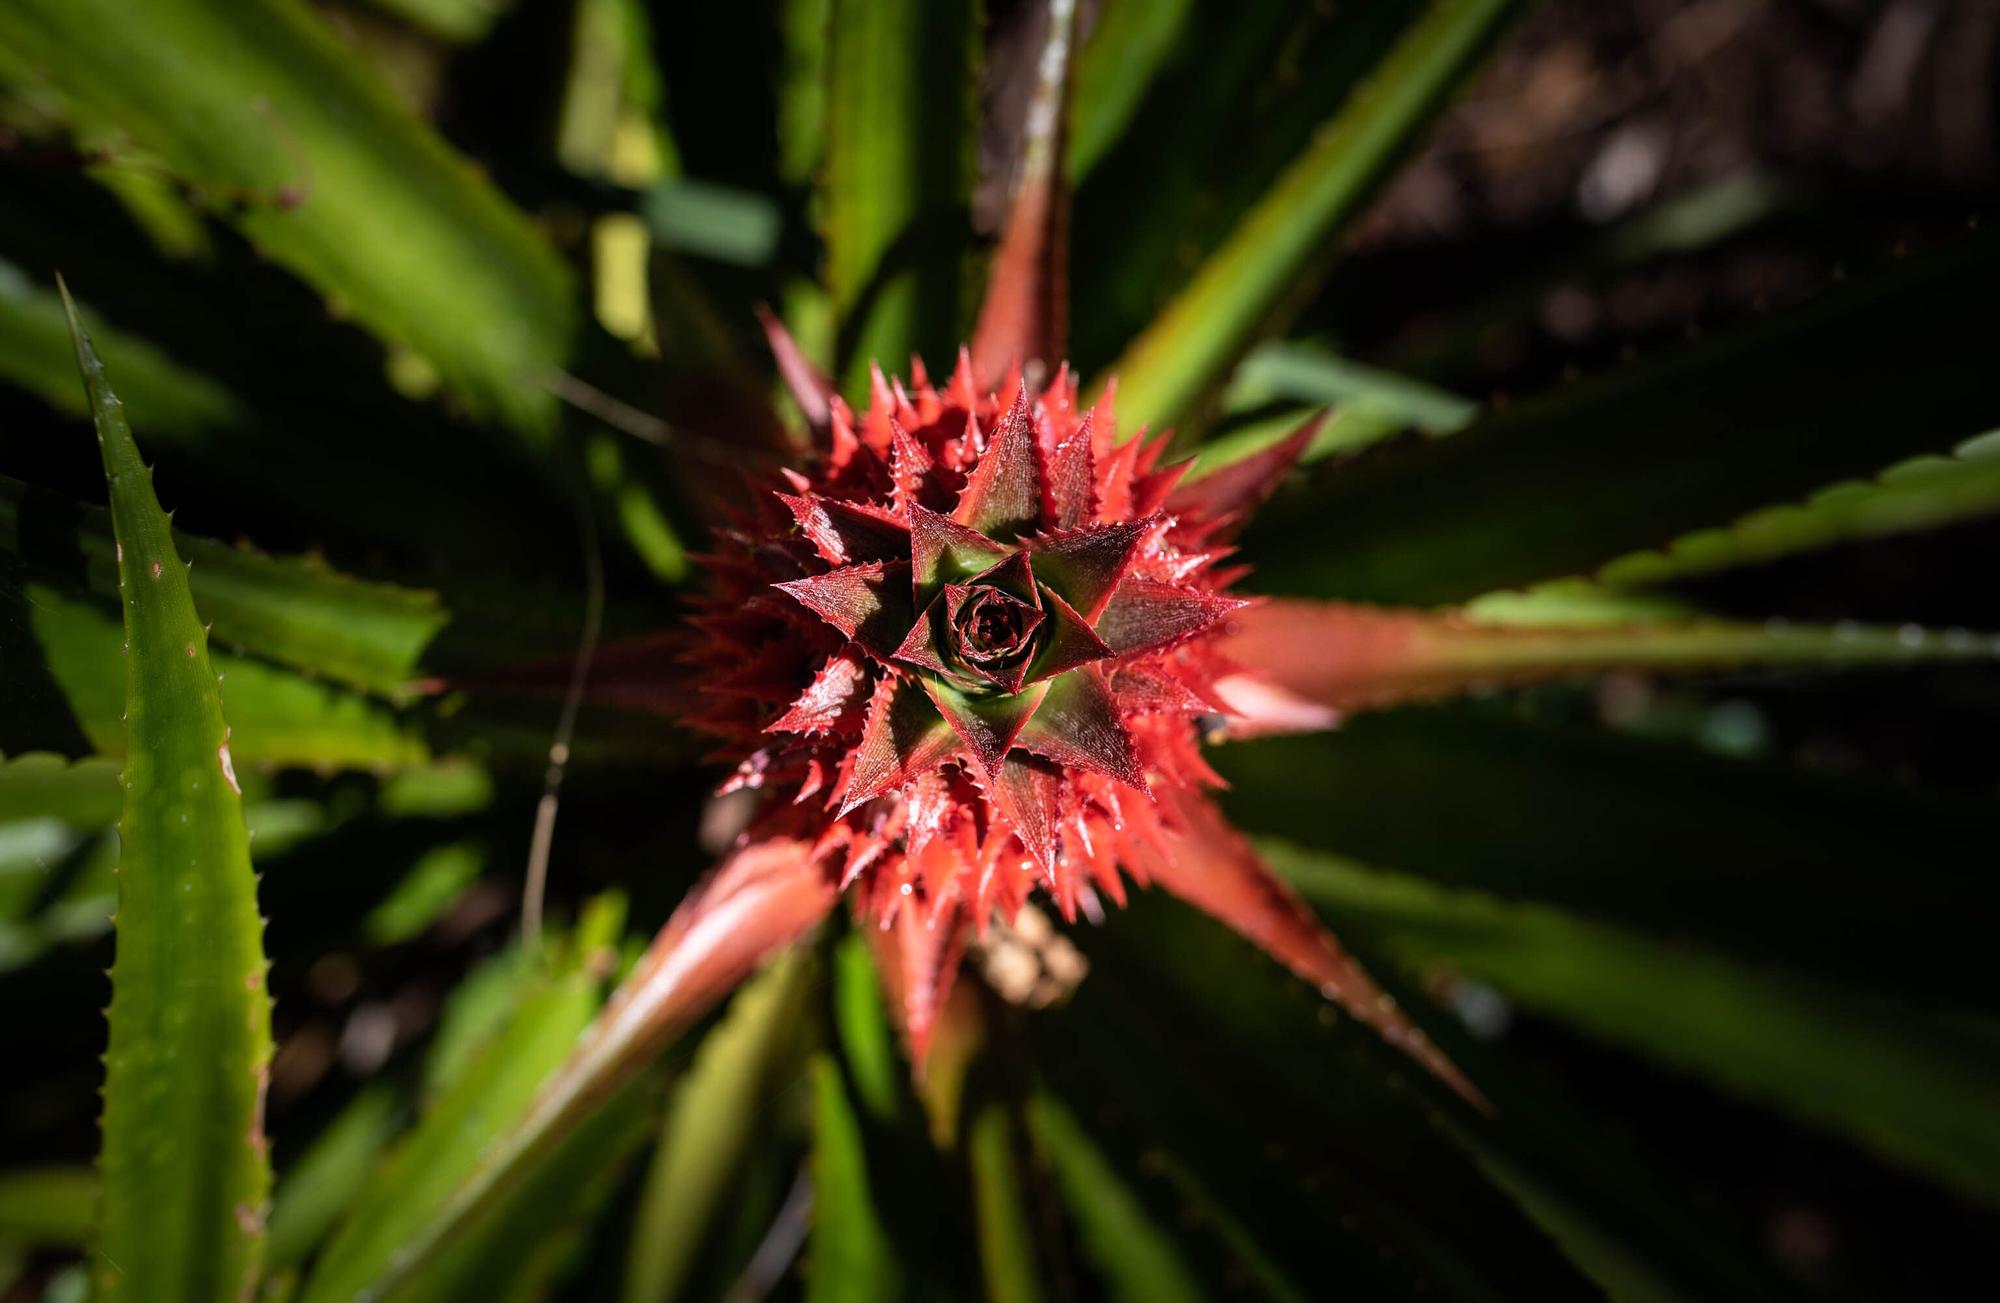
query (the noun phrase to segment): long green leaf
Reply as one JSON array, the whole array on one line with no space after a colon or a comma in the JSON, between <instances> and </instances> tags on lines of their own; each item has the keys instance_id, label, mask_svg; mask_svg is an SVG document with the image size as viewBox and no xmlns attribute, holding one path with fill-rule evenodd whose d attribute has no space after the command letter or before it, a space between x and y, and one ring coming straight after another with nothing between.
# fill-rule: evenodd
<instances>
[{"instance_id":1,"label":"long green leaf","mask_svg":"<svg viewBox=\"0 0 2000 1303\"><path fill-rule=\"evenodd\" d=\"M1758 510L1726 528L1699 532L1674 541L1664 549L1617 558L1598 571L1596 578L1606 586L1626 587L1664 584L1742 566L1755 565L1838 544L1940 527L2000 511L2000 430L1966 441L1946 456L1926 455L1890 466L1872 479L1842 482L1820 490L1802 503Z\"/></svg>"},{"instance_id":2,"label":"long green leaf","mask_svg":"<svg viewBox=\"0 0 2000 1303\"><path fill-rule=\"evenodd\" d=\"M64 757L43 753L33 753L0 759L0 824L31 820L56 820L74 831L106 827L115 821L122 806L117 760L96 756L74 761Z\"/></svg>"},{"instance_id":3,"label":"long green leaf","mask_svg":"<svg viewBox=\"0 0 2000 1303\"><path fill-rule=\"evenodd\" d=\"M0 1243L14 1243L40 1247L79 1248L86 1243L96 1218L97 1182L95 1174L83 1167L46 1167L0 1171Z\"/></svg>"},{"instance_id":4,"label":"long green leaf","mask_svg":"<svg viewBox=\"0 0 2000 1303\"><path fill-rule=\"evenodd\" d=\"M1117 362L1119 416L1125 423L1160 427L1184 420L1237 362L1285 304L1328 263L1328 239L1355 213L1410 139L1424 126L1513 8L1506 0L1435 0L1338 114L1321 128L1317 137Z\"/></svg>"},{"instance_id":5,"label":"long green leaf","mask_svg":"<svg viewBox=\"0 0 2000 1303\"><path fill-rule=\"evenodd\" d=\"M1405 960L1489 983L1523 1005L1576 1024L1593 1035L1786 1111L1991 1203L2000 1203L2000 1120L1990 1105L2000 1087L2000 1063L1976 1051L1977 1038L1953 1037L1922 1014L1884 1002L1876 991L1813 981L1689 947L1662 942L1541 904L1513 903L1269 841L1262 847L1273 864L1345 930L1363 929Z\"/></svg>"},{"instance_id":6,"label":"long green leaf","mask_svg":"<svg viewBox=\"0 0 2000 1303\"><path fill-rule=\"evenodd\" d=\"M393 1087L377 1084L359 1092L283 1174L276 1187L266 1265L272 1273L299 1264L339 1220L362 1189L396 1129L401 1104Z\"/></svg>"},{"instance_id":7,"label":"long green leaf","mask_svg":"<svg viewBox=\"0 0 2000 1303\"><path fill-rule=\"evenodd\" d=\"M957 296L972 162L969 151L976 25L970 0L833 0L828 25L827 151L822 184L822 224L827 250L826 274L839 324L841 371L851 392L865 393L870 360L899 373L912 352L943 362L958 342Z\"/></svg>"},{"instance_id":8,"label":"long green leaf","mask_svg":"<svg viewBox=\"0 0 2000 1303\"><path fill-rule=\"evenodd\" d=\"M768 1115L775 1069L803 1011L807 965L803 953L794 950L737 993L723 1022L705 1038L689 1072L674 1088L660 1141L637 1211L624 1288L627 1303L646 1303L676 1297L721 1210L728 1191L760 1124Z\"/></svg>"},{"instance_id":9,"label":"long green leaf","mask_svg":"<svg viewBox=\"0 0 2000 1303\"><path fill-rule=\"evenodd\" d=\"M1092 1143L1072 1114L1050 1095L1038 1092L1029 1102L1029 1118L1041 1150L1053 1170L1068 1213L1078 1225L1086 1252L1109 1288L1111 1297L1125 1303L1193 1303L1206 1295L1177 1248L1174 1236L1154 1221L1115 1168Z\"/></svg>"},{"instance_id":10,"label":"long green leaf","mask_svg":"<svg viewBox=\"0 0 2000 1303\"><path fill-rule=\"evenodd\" d=\"M239 417L238 405L224 387L208 377L181 366L150 342L106 327L86 310L79 315L119 362L121 395L133 419L153 438L163 441L229 424ZM88 403L78 394L74 378L74 357L60 296L36 286L14 265L0 259L0 378L29 389L65 415L86 416Z\"/></svg>"},{"instance_id":11,"label":"long green leaf","mask_svg":"<svg viewBox=\"0 0 2000 1303\"><path fill-rule=\"evenodd\" d=\"M449 1198L501 1131L524 1109L545 1077L562 1060L598 1008L597 981L581 969L562 976L530 982L502 1032L437 1103L377 1173L307 1281L300 1303L344 1301L368 1294L417 1228Z\"/></svg>"},{"instance_id":12,"label":"long green leaf","mask_svg":"<svg viewBox=\"0 0 2000 1303\"><path fill-rule=\"evenodd\" d=\"M1677 744L1521 721L1495 709L1465 705L1360 714L1336 732L1232 744L1211 754L1231 786L1222 801L1238 825L1366 862L1391 864L1453 886L1548 903L1639 932L1905 996L1920 1004L1993 1009L1996 1002L1980 976L1984 917L2000 905L2000 885L1988 871L1991 803L1937 798L1858 778L1804 774L1773 763L1719 757ZM1892 875L1895 906L1885 909L1886 874Z\"/></svg>"},{"instance_id":13,"label":"long green leaf","mask_svg":"<svg viewBox=\"0 0 2000 1303\"><path fill-rule=\"evenodd\" d=\"M190 567L191 588L215 638L269 659L374 693L403 693L420 671L420 658L450 618L436 593L353 579L313 559L284 559L179 533L174 540ZM111 596L116 586L115 550L108 515L0 476L0 552L12 552L31 564L66 564L93 594Z\"/></svg>"},{"instance_id":14,"label":"long green leaf","mask_svg":"<svg viewBox=\"0 0 2000 1303\"><path fill-rule=\"evenodd\" d=\"M485 179L399 104L387 87L299 0L254 0L218 5L202 0L153 0L136 7L113 0L21 0L0 10L0 77L57 102L72 129L151 156L200 193L267 255L301 275L343 311L389 342L408 345L429 359L469 402L533 429L545 429L554 413L546 377L566 356L571 313L565 273L550 247Z\"/></svg>"},{"instance_id":15,"label":"long green leaf","mask_svg":"<svg viewBox=\"0 0 2000 1303\"><path fill-rule=\"evenodd\" d=\"M230 705L232 754L243 764L291 764L330 767L392 767L424 761L427 746L387 706L349 691L250 659L219 652L208 658L205 633L201 640L190 640L223 678ZM46 672L53 700L37 691L37 684L18 678L7 684L10 712L0 720L0 738L17 747L58 745L41 718L64 718L89 748L108 755L126 754L120 679L124 667L118 619L94 600L82 600L41 582L30 581L17 590L27 611L29 643L18 642L11 631L0 627L0 651ZM9 596L10 577L0 564L0 610ZM188 582L188 571L181 566L181 583Z\"/></svg>"},{"instance_id":16,"label":"long green leaf","mask_svg":"<svg viewBox=\"0 0 2000 1303\"><path fill-rule=\"evenodd\" d=\"M183 567L123 412L72 310L71 328L97 428L109 488L124 611L126 747L114 966L104 1093L101 1214L91 1273L100 1297L206 1300L244 1295L253 1286L261 1261L271 1176L262 1118L272 1044L255 879L219 687Z\"/></svg>"},{"instance_id":17,"label":"long green leaf","mask_svg":"<svg viewBox=\"0 0 2000 1303\"><path fill-rule=\"evenodd\" d=\"M814 1210L807 1264L807 1298L813 1303L850 1303L902 1297L898 1255L875 1204L861 1122L837 1064L822 1055L810 1066L815 1098L813 1159Z\"/></svg>"},{"instance_id":18,"label":"long green leaf","mask_svg":"<svg viewBox=\"0 0 2000 1303\"><path fill-rule=\"evenodd\" d=\"M2000 288L2000 243L1981 235L1951 250L1830 292L1802 308L1753 322L1488 415L1451 438L1383 446L1331 471L1322 483L1270 503L1244 538L1245 551L1266 591L1395 603L1443 604L1595 568L1625 553L1813 491L1832 479L1871 474L1887 461L1947 447L2000 425L2000 393L1964 361L1963 340L1979 331ZM1882 374L1898 377L1893 390L1876 383Z\"/></svg>"},{"instance_id":19,"label":"long green leaf","mask_svg":"<svg viewBox=\"0 0 2000 1303\"><path fill-rule=\"evenodd\" d=\"M1032 1303L1045 1295L1038 1269L1033 1222L1021 1160L1020 1147L1011 1101L1000 1095L983 1093L970 1104L970 1115L965 1125L965 1160L971 1183L982 1279L989 1303Z\"/></svg>"}]
</instances>

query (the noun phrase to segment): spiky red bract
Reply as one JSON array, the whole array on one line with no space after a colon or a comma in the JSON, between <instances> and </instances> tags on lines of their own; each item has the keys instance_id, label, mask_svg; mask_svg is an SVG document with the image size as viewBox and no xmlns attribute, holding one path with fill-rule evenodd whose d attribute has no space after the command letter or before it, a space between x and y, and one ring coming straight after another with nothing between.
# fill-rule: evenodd
<instances>
[{"instance_id":1,"label":"spiky red bract","mask_svg":"<svg viewBox=\"0 0 2000 1303\"><path fill-rule=\"evenodd\" d=\"M1379 993L1224 823L1205 793L1219 782L1201 757L1202 721L1226 710L1218 685L1236 669L1218 650L1230 614L1246 603L1226 593L1223 540L1264 496L1305 442L1294 438L1245 473L1180 488L1182 467L1161 467L1162 440L1119 441L1110 402L1079 412L1076 381L1064 370L1037 396L1014 374L995 392L980 388L965 355L942 390L920 373L908 387L875 371L869 408L858 414L813 382L803 395L809 415L826 403L822 443L812 464L790 472L719 538L687 659L708 701L696 718L738 761L733 785L765 796L745 838L805 838L865 919L897 939L878 948L915 1058L921 1062L965 933L1013 916L1040 889L1067 918L1125 898L1121 874L1172 889L1262 944L1276 958L1379 1024Z\"/></svg>"}]
</instances>

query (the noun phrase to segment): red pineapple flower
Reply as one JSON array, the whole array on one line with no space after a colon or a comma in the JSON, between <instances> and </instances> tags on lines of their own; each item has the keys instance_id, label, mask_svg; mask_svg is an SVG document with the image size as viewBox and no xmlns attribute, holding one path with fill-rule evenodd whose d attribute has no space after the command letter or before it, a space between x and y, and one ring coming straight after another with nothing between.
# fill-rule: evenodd
<instances>
[{"instance_id":1,"label":"red pineapple flower","mask_svg":"<svg viewBox=\"0 0 2000 1303\"><path fill-rule=\"evenodd\" d=\"M1221 783L1200 755L1203 729L1225 727L1232 713L1222 688L1235 669L1217 648L1232 613L1249 604L1226 590L1242 574L1226 541L1304 449L1311 428L1230 471L1182 485L1184 466L1160 466L1163 440L1118 440L1110 398L1084 412L1066 369L1036 396L1013 368L996 393L977 384L967 353L941 391L915 362L909 387L874 372L870 408L858 418L817 379L800 386L810 416L824 415L820 452L721 533L685 655L705 700L693 722L719 737L736 770L727 787L761 794L745 845L788 840L870 923L914 1058L920 1065L969 932L1013 916L1038 889L1069 919L1125 898L1124 876L1178 894L1226 922L1451 1081L1459 1078L1217 813L1205 793ZM779 356L794 360L789 340L773 326Z\"/></svg>"}]
</instances>

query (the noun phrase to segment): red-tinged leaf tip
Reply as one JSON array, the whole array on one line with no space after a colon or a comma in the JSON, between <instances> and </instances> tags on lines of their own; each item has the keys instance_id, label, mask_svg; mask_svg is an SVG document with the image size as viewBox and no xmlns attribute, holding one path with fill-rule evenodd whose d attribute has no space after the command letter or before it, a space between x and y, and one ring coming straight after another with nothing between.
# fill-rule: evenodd
<instances>
[{"instance_id":1,"label":"red-tinged leaf tip","mask_svg":"<svg viewBox=\"0 0 2000 1303\"><path fill-rule=\"evenodd\" d=\"M988 778L997 772L1020 731L1040 706L1047 691L1046 683L1031 685L1020 692L1008 695L978 696L963 692L948 684L927 678L922 681L927 694L958 735Z\"/></svg>"},{"instance_id":2,"label":"red-tinged leaf tip","mask_svg":"<svg viewBox=\"0 0 2000 1303\"><path fill-rule=\"evenodd\" d=\"M1061 771L1049 762L1017 750L1007 756L997 775L988 779L988 790L1028 855L1047 877L1055 873L1060 794L1063 781Z\"/></svg>"},{"instance_id":3,"label":"red-tinged leaf tip","mask_svg":"<svg viewBox=\"0 0 2000 1303\"><path fill-rule=\"evenodd\" d=\"M952 517L955 522L996 539L1007 540L1034 529L1039 522L1042 502L1039 457L1035 436L1033 413L1023 389L1002 417L984 453L968 479Z\"/></svg>"},{"instance_id":4,"label":"red-tinged leaf tip","mask_svg":"<svg viewBox=\"0 0 2000 1303\"><path fill-rule=\"evenodd\" d=\"M828 430L831 418L831 401L836 391L830 380L808 361L794 338L778 317L761 303L755 310L782 380L808 424L814 431L823 434Z\"/></svg>"},{"instance_id":5,"label":"red-tinged leaf tip","mask_svg":"<svg viewBox=\"0 0 2000 1303\"><path fill-rule=\"evenodd\" d=\"M912 503L909 507L914 590L920 600L928 598L940 584L965 579L982 572L1008 556L1008 549L959 522Z\"/></svg>"},{"instance_id":6,"label":"red-tinged leaf tip","mask_svg":"<svg viewBox=\"0 0 2000 1303\"><path fill-rule=\"evenodd\" d=\"M1260 450L1177 487L1165 499L1166 511L1183 518L1215 521L1214 535L1225 536L1241 526L1275 491L1309 447L1327 420L1325 412L1312 417L1294 433Z\"/></svg>"},{"instance_id":7,"label":"red-tinged leaf tip","mask_svg":"<svg viewBox=\"0 0 2000 1303\"><path fill-rule=\"evenodd\" d=\"M957 735L924 692L918 690L908 679L891 675L879 681L871 701L862 739L855 750L853 766L840 798L839 816L900 786L945 759L958 745Z\"/></svg>"},{"instance_id":8,"label":"red-tinged leaf tip","mask_svg":"<svg viewBox=\"0 0 2000 1303\"><path fill-rule=\"evenodd\" d=\"M1096 525L1035 537L1028 541L1035 577L1063 598L1084 620L1095 622L1130 569L1137 545L1160 523L1157 517Z\"/></svg>"},{"instance_id":9,"label":"red-tinged leaf tip","mask_svg":"<svg viewBox=\"0 0 2000 1303\"><path fill-rule=\"evenodd\" d=\"M1000 384L1014 365L1038 365L1043 375L1062 357L1066 347L1069 196L1064 171L1067 107L1075 30L1075 0L1053 0L1046 10L1048 27L1038 58L1035 87L1027 107L1010 213L989 275L987 295L979 313L971 351L976 375L991 388Z\"/></svg>"},{"instance_id":10,"label":"red-tinged leaf tip","mask_svg":"<svg viewBox=\"0 0 2000 1303\"><path fill-rule=\"evenodd\" d=\"M969 583L998 588L1039 609L1041 600L1035 574L1028 557L1024 552L1015 551L970 578Z\"/></svg>"},{"instance_id":11,"label":"red-tinged leaf tip","mask_svg":"<svg viewBox=\"0 0 2000 1303\"><path fill-rule=\"evenodd\" d=\"M907 558L911 552L907 527L880 509L809 493L796 495L777 493L822 558L836 565Z\"/></svg>"},{"instance_id":12,"label":"red-tinged leaf tip","mask_svg":"<svg viewBox=\"0 0 2000 1303\"><path fill-rule=\"evenodd\" d=\"M1051 680L1048 696L1020 732L1018 745L1060 764L1101 773L1142 791L1146 788L1143 768L1131 736L1120 719L1119 707L1102 673L1094 666L1086 666Z\"/></svg>"},{"instance_id":13,"label":"red-tinged leaf tip","mask_svg":"<svg viewBox=\"0 0 2000 1303\"><path fill-rule=\"evenodd\" d=\"M890 461L892 489L896 505L907 511L919 503L923 489L935 467L934 459L900 424L891 422L892 451Z\"/></svg>"},{"instance_id":14,"label":"red-tinged leaf tip","mask_svg":"<svg viewBox=\"0 0 2000 1303\"><path fill-rule=\"evenodd\" d=\"M890 929L871 929L878 973L890 1008L905 1041L913 1065L920 1073L928 1058L934 1029L955 983L963 953L966 928L959 908L953 905L932 918L923 911L903 907Z\"/></svg>"},{"instance_id":15,"label":"red-tinged leaf tip","mask_svg":"<svg viewBox=\"0 0 2000 1303\"><path fill-rule=\"evenodd\" d=\"M805 691L793 703L786 713L767 727L766 731L814 735L851 733L861 718L869 675L866 660L853 649L843 649L828 660Z\"/></svg>"},{"instance_id":16,"label":"red-tinged leaf tip","mask_svg":"<svg viewBox=\"0 0 2000 1303\"><path fill-rule=\"evenodd\" d=\"M1093 446L1095 410L1086 413L1082 421L1068 437L1058 444L1049 460L1044 483L1044 514L1057 530L1070 530L1089 523L1093 518L1097 504Z\"/></svg>"},{"instance_id":17,"label":"red-tinged leaf tip","mask_svg":"<svg viewBox=\"0 0 2000 1303\"><path fill-rule=\"evenodd\" d=\"M1491 1111L1483 1096L1406 1016L1295 895L1264 863L1243 834L1231 826L1208 800L1178 790L1165 798L1174 817L1163 833L1166 852L1151 871L1155 883L1239 933L1432 1072L1475 1106Z\"/></svg>"},{"instance_id":18,"label":"red-tinged leaf tip","mask_svg":"<svg viewBox=\"0 0 2000 1303\"><path fill-rule=\"evenodd\" d=\"M885 659L891 658L911 627L913 606L903 563L878 561L842 567L818 576L773 584L869 651Z\"/></svg>"},{"instance_id":19,"label":"red-tinged leaf tip","mask_svg":"<svg viewBox=\"0 0 2000 1303\"><path fill-rule=\"evenodd\" d=\"M1113 655L1113 650L1068 603L1052 590L1042 593L1044 608L1049 617L1050 626L1041 652L1027 675L1028 681L1041 681Z\"/></svg>"},{"instance_id":20,"label":"red-tinged leaf tip","mask_svg":"<svg viewBox=\"0 0 2000 1303\"><path fill-rule=\"evenodd\" d=\"M1199 634L1230 613L1249 605L1245 600L1138 578L1128 578L1117 590L1094 625L1095 632L1120 656L1162 649Z\"/></svg>"}]
</instances>

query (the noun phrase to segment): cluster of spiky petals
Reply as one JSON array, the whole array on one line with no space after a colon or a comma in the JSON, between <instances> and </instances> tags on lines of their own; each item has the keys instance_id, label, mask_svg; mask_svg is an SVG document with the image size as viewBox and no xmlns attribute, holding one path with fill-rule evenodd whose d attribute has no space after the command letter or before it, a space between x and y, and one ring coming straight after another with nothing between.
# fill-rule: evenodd
<instances>
[{"instance_id":1,"label":"cluster of spiky petals","mask_svg":"<svg viewBox=\"0 0 2000 1303\"><path fill-rule=\"evenodd\" d=\"M1409 1026L1380 1012L1380 994L1225 823L1204 794L1220 781L1201 757L1202 728L1230 710L1217 685L1236 671L1217 649L1236 599L1228 536L1292 465L1312 429L1217 474L1183 484L1183 466L1162 466L1160 440L1118 439L1110 395L1086 412L1066 369L1035 395L1013 374L995 392L980 389L965 354L941 389L914 363L909 386L874 372L870 406L859 415L795 366L809 416L824 416L817 460L753 502L720 536L687 659L704 692L691 721L718 737L734 771L726 787L762 793L745 845L770 836L803 840L877 931L878 948L914 1056L921 1060L970 930L1013 915L1038 888L1070 919L1125 900L1124 877L1165 887L1226 921L1399 1041Z\"/></svg>"}]
</instances>

